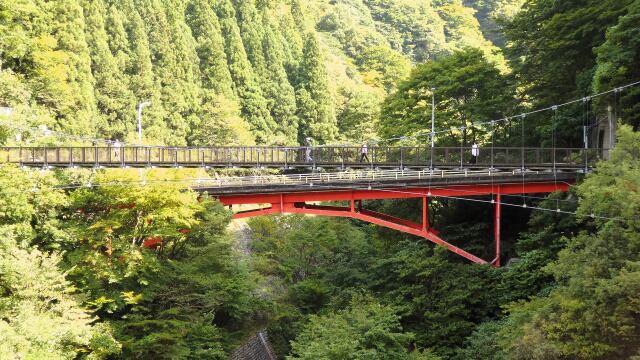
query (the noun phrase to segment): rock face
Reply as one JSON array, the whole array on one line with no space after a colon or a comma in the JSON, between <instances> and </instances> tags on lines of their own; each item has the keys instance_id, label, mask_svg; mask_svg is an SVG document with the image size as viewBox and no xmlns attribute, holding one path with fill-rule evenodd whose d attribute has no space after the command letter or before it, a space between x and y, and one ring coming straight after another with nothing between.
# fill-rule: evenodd
<instances>
[{"instance_id":1,"label":"rock face","mask_svg":"<svg viewBox=\"0 0 640 360\"><path fill-rule=\"evenodd\" d=\"M267 334L264 330L257 333L246 341L246 343L231 353L230 360L275 360L276 358L275 354L268 340Z\"/></svg>"}]
</instances>

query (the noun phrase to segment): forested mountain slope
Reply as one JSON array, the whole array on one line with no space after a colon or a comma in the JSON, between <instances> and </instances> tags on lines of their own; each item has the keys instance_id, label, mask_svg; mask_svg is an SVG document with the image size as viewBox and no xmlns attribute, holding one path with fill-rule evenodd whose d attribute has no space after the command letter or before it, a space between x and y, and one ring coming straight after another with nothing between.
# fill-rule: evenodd
<instances>
[{"instance_id":1,"label":"forested mountain slope","mask_svg":"<svg viewBox=\"0 0 640 360\"><path fill-rule=\"evenodd\" d=\"M496 6L480 2L467 5L461 0L115 0L0 0L0 106L14 108L14 122L31 126L45 125L66 132L136 142L136 104L149 99L153 104L144 111L145 143L186 144L196 145L242 143L292 144L309 135L320 143L349 139L358 140L373 137L373 121L377 117L380 102L399 80L407 75L413 63L420 63L468 46L480 48L490 57L495 47L482 34L473 6L481 10L482 22Z\"/></svg>"}]
</instances>

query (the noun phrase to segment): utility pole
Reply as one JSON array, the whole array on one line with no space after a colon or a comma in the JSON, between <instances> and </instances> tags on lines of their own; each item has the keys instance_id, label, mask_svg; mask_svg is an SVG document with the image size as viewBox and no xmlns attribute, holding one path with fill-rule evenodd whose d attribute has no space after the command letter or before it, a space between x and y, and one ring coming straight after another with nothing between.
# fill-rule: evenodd
<instances>
[{"instance_id":1,"label":"utility pole","mask_svg":"<svg viewBox=\"0 0 640 360\"><path fill-rule=\"evenodd\" d=\"M142 145L142 112L143 108L151 105L151 101L146 101L139 103L137 109L137 117L138 137L138 141L139 145Z\"/></svg>"},{"instance_id":2,"label":"utility pole","mask_svg":"<svg viewBox=\"0 0 640 360\"><path fill-rule=\"evenodd\" d=\"M435 87L431 87L432 95L432 106L431 127L431 146L430 165L430 169L433 170L433 162L435 138Z\"/></svg>"},{"instance_id":3,"label":"utility pole","mask_svg":"<svg viewBox=\"0 0 640 360\"><path fill-rule=\"evenodd\" d=\"M433 87L431 88L432 94L432 108L431 127L431 145L432 149L434 147L435 127L435 88Z\"/></svg>"}]
</instances>

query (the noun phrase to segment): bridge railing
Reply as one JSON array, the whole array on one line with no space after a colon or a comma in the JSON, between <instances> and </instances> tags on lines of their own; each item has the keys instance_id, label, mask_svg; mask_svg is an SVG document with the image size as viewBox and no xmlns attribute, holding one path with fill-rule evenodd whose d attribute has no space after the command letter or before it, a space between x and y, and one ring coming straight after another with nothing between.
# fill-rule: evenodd
<instances>
[{"instance_id":1,"label":"bridge railing","mask_svg":"<svg viewBox=\"0 0 640 360\"><path fill-rule=\"evenodd\" d=\"M116 167L121 166L196 167L200 166L223 167L293 167L297 166L352 167L432 167L460 168L472 166L481 167L507 167L512 168L551 167L556 166L560 167L579 168L592 165L603 156L605 149L561 148L532 148L486 147L479 149L480 153L474 164L470 148L450 147L370 147L367 154L368 160L360 161L360 147L339 146L333 147L263 147L259 146L241 147L207 147L201 148L128 146L126 147L8 147L0 148L0 162L14 163L27 166L95 166Z\"/></svg>"}]
</instances>

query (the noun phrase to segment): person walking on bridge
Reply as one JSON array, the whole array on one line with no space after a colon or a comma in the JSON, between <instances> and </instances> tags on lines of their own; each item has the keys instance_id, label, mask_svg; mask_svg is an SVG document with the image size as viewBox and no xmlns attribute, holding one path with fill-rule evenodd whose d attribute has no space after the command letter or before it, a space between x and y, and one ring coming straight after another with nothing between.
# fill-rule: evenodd
<instances>
[{"instance_id":1,"label":"person walking on bridge","mask_svg":"<svg viewBox=\"0 0 640 360\"><path fill-rule=\"evenodd\" d=\"M308 136L305 140L305 161L306 163L310 163L313 162L313 158L311 156L312 149L311 138L309 137Z\"/></svg>"},{"instance_id":2,"label":"person walking on bridge","mask_svg":"<svg viewBox=\"0 0 640 360\"><path fill-rule=\"evenodd\" d=\"M360 150L360 154L361 154L359 162L361 163L366 159L367 162L371 162L370 161L368 157L368 147L367 143L363 143Z\"/></svg>"},{"instance_id":3,"label":"person walking on bridge","mask_svg":"<svg viewBox=\"0 0 640 360\"><path fill-rule=\"evenodd\" d=\"M477 160L479 155L479 146L475 140L472 145L471 152L472 157L471 160L471 164L477 164Z\"/></svg>"},{"instance_id":4,"label":"person walking on bridge","mask_svg":"<svg viewBox=\"0 0 640 360\"><path fill-rule=\"evenodd\" d=\"M118 139L116 139L113 143L114 153L116 160L121 160L119 159L120 155L120 149L122 145Z\"/></svg>"}]
</instances>

